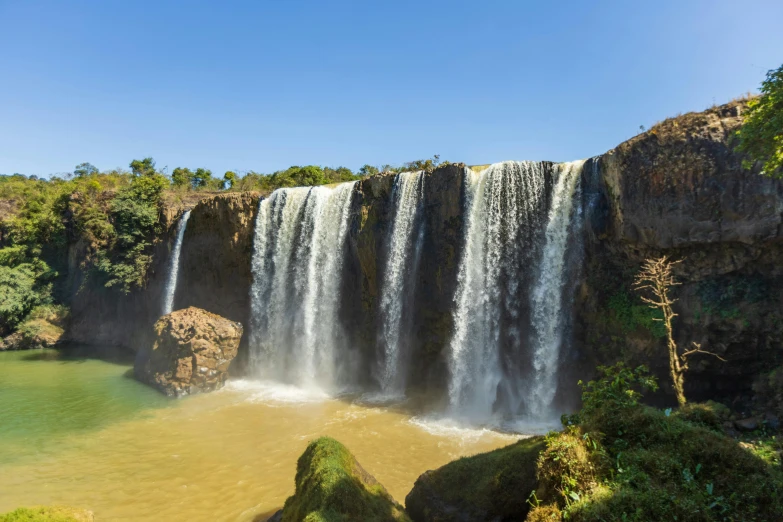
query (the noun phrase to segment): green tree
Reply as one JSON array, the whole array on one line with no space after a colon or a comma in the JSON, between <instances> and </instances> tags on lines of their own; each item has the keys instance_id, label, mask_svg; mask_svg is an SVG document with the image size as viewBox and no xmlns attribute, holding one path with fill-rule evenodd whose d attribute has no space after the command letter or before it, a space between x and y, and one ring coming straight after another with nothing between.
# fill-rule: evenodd
<instances>
[{"instance_id":1,"label":"green tree","mask_svg":"<svg viewBox=\"0 0 783 522\"><path fill-rule=\"evenodd\" d=\"M364 164L358 171L359 175L366 177L378 174L379 170L377 167L368 164Z\"/></svg>"},{"instance_id":2,"label":"green tree","mask_svg":"<svg viewBox=\"0 0 783 522\"><path fill-rule=\"evenodd\" d=\"M130 167L133 175L138 177L141 176L151 176L157 173L155 166L155 161L150 157L139 160L134 160L130 163Z\"/></svg>"},{"instance_id":3,"label":"green tree","mask_svg":"<svg viewBox=\"0 0 783 522\"><path fill-rule=\"evenodd\" d=\"M227 171L224 175L223 180L223 184L224 188L229 189L233 188L237 179L236 173L232 171Z\"/></svg>"},{"instance_id":4,"label":"green tree","mask_svg":"<svg viewBox=\"0 0 783 522\"><path fill-rule=\"evenodd\" d=\"M171 177L173 185L178 187L187 186L192 186L193 182L193 173L190 169L178 167L173 170Z\"/></svg>"},{"instance_id":5,"label":"green tree","mask_svg":"<svg viewBox=\"0 0 783 522\"><path fill-rule=\"evenodd\" d=\"M78 177L82 177L90 175L97 174L98 173L98 169L87 161L76 166L74 170L74 174Z\"/></svg>"},{"instance_id":6,"label":"green tree","mask_svg":"<svg viewBox=\"0 0 783 522\"><path fill-rule=\"evenodd\" d=\"M750 155L752 159L763 162L763 174L773 177L783 178L783 65L777 69L768 71L766 78L762 83L760 96L749 102L743 125L738 133L740 140L738 149ZM745 168L750 167L746 161Z\"/></svg>"},{"instance_id":7,"label":"green tree","mask_svg":"<svg viewBox=\"0 0 783 522\"><path fill-rule=\"evenodd\" d=\"M194 188L199 188L207 186L212 176L212 172L208 169L198 168L193 174L192 182Z\"/></svg>"}]
</instances>

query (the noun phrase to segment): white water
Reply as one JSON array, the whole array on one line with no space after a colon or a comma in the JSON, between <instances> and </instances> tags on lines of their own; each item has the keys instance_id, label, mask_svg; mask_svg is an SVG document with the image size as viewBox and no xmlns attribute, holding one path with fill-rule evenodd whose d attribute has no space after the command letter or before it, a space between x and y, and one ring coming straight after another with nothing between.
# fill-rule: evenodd
<instances>
[{"instance_id":1,"label":"white water","mask_svg":"<svg viewBox=\"0 0 783 522\"><path fill-rule=\"evenodd\" d=\"M393 199L395 210L391 237L381 293L380 305L381 319L380 343L383 354L379 379L381 386L381 395L388 397L402 397L404 393L407 365L401 352L404 348L400 343L404 341L402 329L403 310L406 300L413 291L411 283L415 275L416 253L419 247L415 244L417 235L415 226L418 221L423 197L424 178L423 171L401 173L396 176L394 184Z\"/></svg>"},{"instance_id":2,"label":"white water","mask_svg":"<svg viewBox=\"0 0 783 522\"><path fill-rule=\"evenodd\" d=\"M569 235L575 192L585 160L556 165L559 173L548 215L544 249L540 263L537 281L531 293L531 302L533 314L533 364L534 372L529 394L530 415L534 418L542 418L549 412L557 389L558 358L562 341L563 323L562 303L566 269L566 251Z\"/></svg>"},{"instance_id":3,"label":"white water","mask_svg":"<svg viewBox=\"0 0 783 522\"><path fill-rule=\"evenodd\" d=\"M478 422L501 422L495 415L517 415L522 406L531 422L547 417L556 389L557 360L561 342L560 335L565 256L574 190L583 162L554 166L559 179L550 198L547 192L547 165L535 162L505 162L493 165L481 173L466 171L467 207L467 224L464 249L459 269L455 309L453 313L455 328L449 350L449 399L451 416ZM496 412L500 392L504 393L505 411ZM527 297L530 285L536 289ZM522 382L524 373L529 382Z\"/></svg>"},{"instance_id":4,"label":"white water","mask_svg":"<svg viewBox=\"0 0 783 522\"><path fill-rule=\"evenodd\" d=\"M173 311L174 300L176 291L178 276L181 248L187 224L191 211L188 210L183 213L177 226L175 243L173 248L169 266L169 275L164 294L164 301L161 315L167 315Z\"/></svg>"},{"instance_id":5,"label":"white water","mask_svg":"<svg viewBox=\"0 0 783 522\"><path fill-rule=\"evenodd\" d=\"M339 364L350 358L344 356L345 344L338 320L343 254L354 183L345 183L334 188L322 187L278 189L268 198L261 201L256 222L252 267L250 353L250 363L258 376L304 387L331 390L336 387Z\"/></svg>"}]
</instances>

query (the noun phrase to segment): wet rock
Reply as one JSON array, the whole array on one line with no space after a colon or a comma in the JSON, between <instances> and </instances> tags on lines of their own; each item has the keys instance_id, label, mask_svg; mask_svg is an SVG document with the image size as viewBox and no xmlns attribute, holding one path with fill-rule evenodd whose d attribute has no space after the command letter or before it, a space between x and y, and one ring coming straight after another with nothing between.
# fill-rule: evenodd
<instances>
[{"instance_id":1,"label":"wet rock","mask_svg":"<svg viewBox=\"0 0 783 522\"><path fill-rule=\"evenodd\" d=\"M750 432L755 430L759 428L759 423L757 419L753 417L749 417L751 418L747 418L734 421L734 426L740 431Z\"/></svg>"},{"instance_id":2,"label":"wet rock","mask_svg":"<svg viewBox=\"0 0 783 522\"><path fill-rule=\"evenodd\" d=\"M151 349L142 351L137 358L135 369L135 375L137 379L150 385L171 396L178 396L215 390L223 386L227 378L228 367L236 355L243 329L242 325L198 308L190 307L161 317L154 325L155 341Z\"/></svg>"},{"instance_id":3,"label":"wet rock","mask_svg":"<svg viewBox=\"0 0 783 522\"><path fill-rule=\"evenodd\" d=\"M524 520L530 508L527 502L527 493L537 488L536 470L537 460L545 445L542 437L533 437L493 451L454 461L436 470L427 471L417 479L413 488L406 498L406 508L413 522L461 522L507 520Z\"/></svg>"},{"instance_id":4,"label":"wet rock","mask_svg":"<svg viewBox=\"0 0 783 522\"><path fill-rule=\"evenodd\" d=\"M367 522L409 522L410 520L400 505L393 499L382 485L360 465L344 445L329 437L322 437L310 443L305 451L298 459L294 495L287 499L279 518L277 513L270 519L288 522L298 522L306 520L351 520Z\"/></svg>"}]
</instances>

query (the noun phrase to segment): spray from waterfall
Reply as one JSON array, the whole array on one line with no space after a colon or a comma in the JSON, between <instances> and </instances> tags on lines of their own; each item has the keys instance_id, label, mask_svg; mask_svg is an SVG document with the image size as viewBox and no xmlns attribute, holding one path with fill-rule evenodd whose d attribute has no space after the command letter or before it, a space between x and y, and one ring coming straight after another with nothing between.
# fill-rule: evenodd
<instances>
[{"instance_id":1,"label":"spray from waterfall","mask_svg":"<svg viewBox=\"0 0 783 522\"><path fill-rule=\"evenodd\" d=\"M354 183L345 183L334 188L322 187L279 189L260 202L256 223L252 264L250 351L250 365L259 376L289 382L303 387L329 389L335 387L345 344L338 319L344 250Z\"/></svg>"},{"instance_id":2,"label":"spray from waterfall","mask_svg":"<svg viewBox=\"0 0 783 522\"><path fill-rule=\"evenodd\" d=\"M382 395L390 397L398 397L404 395L405 381L407 370L407 356L402 353L405 348L402 344L406 341L404 337L403 316L406 300L413 291L412 285L414 281L421 236L420 216L423 198L424 176L423 171L399 173L395 178L393 192L393 201L395 212L380 299L380 317L381 321L379 341L382 351L381 369L379 377Z\"/></svg>"},{"instance_id":3,"label":"spray from waterfall","mask_svg":"<svg viewBox=\"0 0 783 522\"><path fill-rule=\"evenodd\" d=\"M179 261L182 244L188 220L191 214L191 210L186 210L181 217L177 226L176 233L176 237L169 265L169 274L164 293L164 301L162 311L162 316L173 312L174 301L177 285L179 266Z\"/></svg>"}]
</instances>

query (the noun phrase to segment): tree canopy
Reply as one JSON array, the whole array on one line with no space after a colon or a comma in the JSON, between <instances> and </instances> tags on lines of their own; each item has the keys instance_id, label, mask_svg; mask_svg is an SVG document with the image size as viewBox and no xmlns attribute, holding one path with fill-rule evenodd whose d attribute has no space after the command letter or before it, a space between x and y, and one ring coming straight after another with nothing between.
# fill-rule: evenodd
<instances>
[{"instance_id":1,"label":"tree canopy","mask_svg":"<svg viewBox=\"0 0 783 522\"><path fill-rule=\"evenodd\" d=\"M746 152L754 160L763 162L763 173L768 176L782 178L783 174L783 65L777 69L768 71L766 78L762 83L760 96L750 101L743 125L739 132L740 142L738 148L741 152Z\"/></svg>"}]
</instances>

